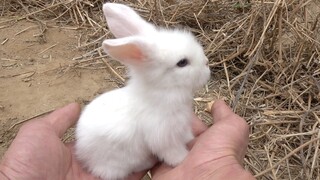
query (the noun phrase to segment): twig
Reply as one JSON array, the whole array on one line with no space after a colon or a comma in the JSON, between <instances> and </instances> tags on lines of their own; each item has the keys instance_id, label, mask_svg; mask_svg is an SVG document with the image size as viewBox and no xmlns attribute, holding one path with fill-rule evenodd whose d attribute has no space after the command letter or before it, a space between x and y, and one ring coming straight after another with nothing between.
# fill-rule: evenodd
<instances>
[{"instance_id":1,"label":"twig","mask_svg":"<svg viewBox=\"0 0 320 180\"><path fill-rule=\"evenodd\" d=\"M55 44L45 49L38 53L39 54L41 54L50 49L56 46L58 43Z\"/></svg>"},{"instance_id":2,"label":"twig","mask_svg":"<svg viewBox=\"0 0 320 180\"><path fill-rule=\"evenodd\" d=\"M28 27L20 31L13 35L16 36L32 28L36 27L38 26L32 26Z\"/></svg>"},{"instance_id":3,"label":"twig","mask_svg":"<svg viewBox=\"0 0 320 180\"><path fill-rule=\"evenodd\" d=\"M310 177L311 179L314 171L314 170L316 162L317 161L319 157L318 155L319 147L318 149L319 145L319 141L317 141L315 148L314 156L312 162L310 173ZM317 136L320 140L320 130L318 130L318 136Z\"/></svg>"},{"instance_id":4,"label":"twig","mask_svg":"<svg viewBox=\"0 0 320 180\"><path fill-rule=\"evenodd\" d=\"M246 49L245 48L241 48L241 49L234 53L230 55L221 61L217 62L218 63L213 63L209 64L209 67L213 67L218 65L229 61L235 58L245 52Z\"/></svg>"},{"instance_id":5,"label":"twig","mask_svg":"<svg viewBox=\"0 0 320 180\"><path fill-rule=\"evenodd\" d=\"M18 122L17 122L11 126L8 130L10 130L16 126L20 124L30 120L44 115L50 113L54 111L54 110L55 109L51 110L38 114L26 119L22 120Z\"/></svg>"},{"instance_id":6,"label":"twig","mask_svg":"<svg viewBox=\"0 0 320 180\"><path fill-rule=\"evenodd\" d=\"M244 78L243 82L242 82L240 87L232 104L232 108L235 113L237 106L237 105L241 95L244 89L244 85L246 84L248 78L248 74L249 75L254 63L255 63L256 60L257 62L259 51L260 51L259 49L251 60L250 60L247 71Z\"/></svg>"},{"instance_id":7,"label":"twig","mask_svg":"<svg viewBox=\"0 0 320 180\"><path fill-rule=\"evenodd\" d=\"M259 41L254 48L249 56L251 56L255 53L257 49L261 47L263 43L265 38L265 34L268 29L269 25L270 25L271 21L273 18L282 0L276 0L276 2L275 2L273 7L268 17L267 22L264 27L264 29L260 37Z\"/></svg>"},{"instance_id":8,"label":"twig","mask_svg":"<svg viewBox=\"0 0 320 180\"><path fill-rule=\"evenodd\" d=\"M33 73L34 75L35 71L29 71L27 72L21 73L10 75L6 75L0 76L0 78L5 78L14 77L25 74L32 73Z\"/></svg>"},{"instance_id":9,"label":"twig","mask_svg":"<svg viewBox=\"0 0 320 180\"><path fill-rule=\"evenodd\" d=\"M30 16L43 11L46 10L56 7L60 5L65 4L64 0L63 2L58 3L45 8L40 9L36 11L29 13L21 17L7 20L0 22L0 24L8 23L9 22L14 21L18 21L26 18Z\"/></svg>"},{"instance_id":10,"label":"twig","mask_svg":"<svg viewBox=\"0 0 320 180\"><path fill-rule=\"evenodd\" d=\"M271 167L259 173L254 176L256 178L261 176L265 174L275 168L288 158L296 153L301 149L316 141L320 139L319 137L316 138L311 140L303 144L297 148L292 151L283 158L278 162L276 163Z\"/></svg>"},{"instance_id":11,"label":"twig","mask_svg":"<svg viewBox=\"0 0 320 180\"><path fill-rule=\"evenodd\" d=\"M1 45L3 45L10 39L6 38L1 42Z\"/></svg>"},{"instance_id":12,"label":"twig","mask_svg":"<svg viewBox=\"0 0 320 180\"><path fill-rule=\"evenodd\" d=\"M112 67L112 65L111 67L105 58L102 58L102 60L111 72L124 83L125 81L125 79L120 76ZM98 52L100 56L101 58L102 56L102 54L100 50Z\"/></svg>"},{"instance_id":13,"label":"twig","mask_svg":"<svg viewBox=\"0 0 320 180\"><path fill-rule=\"evenodd\" d=\"M1 58L2 61L11 61L15 62L19 60L5 58Z\"/></svg>"},{"instance_id":14,"label":"twig","mask_svg":"<svg viewBox=\"0 0 320 180\"><path fill-rule=\"evenodd\" d=\"M13 66L17 64L17 62L12 62L14 63L2 65L2 67L9 67Z\"/></svg>"}]
</instances>

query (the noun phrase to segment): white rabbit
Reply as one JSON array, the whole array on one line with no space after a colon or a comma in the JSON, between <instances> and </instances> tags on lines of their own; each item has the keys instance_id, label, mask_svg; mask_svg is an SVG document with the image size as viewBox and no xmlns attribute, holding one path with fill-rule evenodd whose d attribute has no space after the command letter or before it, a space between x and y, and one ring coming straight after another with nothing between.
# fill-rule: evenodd
<instances>
[{"instance_id":1,"label":"white rabbit","mask_svg":"<svg viewBox=\"0 0 320 180\"><path fill-rule=\"evenodd\" d=\"M170 165L175 166L182 162L188 153L186 144L194 138L192 133L191 122L193 115L193 95L196 90L205 85L209 78L210 72L207 59L201 46L190 32L179 30L172 30L158 29L144 20L132 9L124 5L112 3L107 3L102 6L110 30L117 39L110 39L104 40L102 46L105 52L128 67L131 78L125 87L102 94L86 106L78 122L76 130L76 156L92 174L103 179L123 179L132 173L150 168L156 163L157 159Z\"/></svg>"}]
</instances>

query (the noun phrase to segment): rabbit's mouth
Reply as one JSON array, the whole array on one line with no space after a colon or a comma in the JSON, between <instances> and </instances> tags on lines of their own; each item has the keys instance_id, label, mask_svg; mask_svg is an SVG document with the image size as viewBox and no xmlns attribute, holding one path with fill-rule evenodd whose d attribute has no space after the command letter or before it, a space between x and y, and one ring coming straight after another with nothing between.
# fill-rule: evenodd
<instances>
[{"instance_id":1,"label":"rabbit's mouth","mask_svg":"<svg viewBox=\"0 0 320 180\"><path fill-rule=\"evenodd\" d=\"M201 71L200 69L196 75L193 75L193 81L191 85L192 86L197 90L198 90L204 86L208 81L210 78L210 72L209 68L202 68Z\"/></svg>"},{"instance_id":2,"label":"rabbit's mouth","mask_svg":"<svg viewBox=\"0 0 320 180\"><path fill-rule=\"evenodd\" d=\"M201 74L196 81L196 82L198 85L195 90L199 90L201 88L209 81L210 77L210 70L211 69L207 68L205 70L201 72Z\"/></svg>"}]
</instances>

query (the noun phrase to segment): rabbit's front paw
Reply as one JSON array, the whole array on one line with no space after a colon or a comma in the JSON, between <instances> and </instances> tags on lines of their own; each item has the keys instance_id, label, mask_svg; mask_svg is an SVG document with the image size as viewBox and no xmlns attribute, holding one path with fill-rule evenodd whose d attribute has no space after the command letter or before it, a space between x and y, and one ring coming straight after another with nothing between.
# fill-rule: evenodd
<instances>
[{"instance_id":1,"label":"rabbit's front paw","mask_svg":"<svg viewBox=\"0 0 320 180\"><path fill-rule=\"evenodd\" d=\"M169 165L174 166L174 167L178 165L184 160L187 155L189 151L183 146L179 147L169 149L167 152L166 151L163 157L165 163L167 163Z\"/></svg>"}]
</instances>

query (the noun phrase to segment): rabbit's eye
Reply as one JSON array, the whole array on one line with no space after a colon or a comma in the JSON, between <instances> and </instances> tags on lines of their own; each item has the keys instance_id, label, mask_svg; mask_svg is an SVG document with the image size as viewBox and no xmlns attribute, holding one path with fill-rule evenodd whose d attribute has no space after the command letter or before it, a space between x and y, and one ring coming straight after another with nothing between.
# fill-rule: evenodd
<instances>
[{"instance_id":1,"label":"rabbit's eye","mask_svg":"<svg viewBox=\"0 0 320 180\"><path fill-rule=\"evenodd\" d=\"M184 58L180 60L176 65L179 67L184 67L189 64L188 59Z\"/></svg>"}]
</instances>

